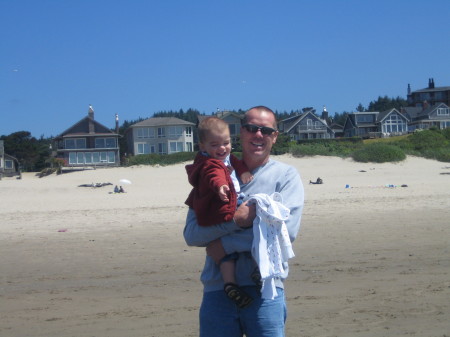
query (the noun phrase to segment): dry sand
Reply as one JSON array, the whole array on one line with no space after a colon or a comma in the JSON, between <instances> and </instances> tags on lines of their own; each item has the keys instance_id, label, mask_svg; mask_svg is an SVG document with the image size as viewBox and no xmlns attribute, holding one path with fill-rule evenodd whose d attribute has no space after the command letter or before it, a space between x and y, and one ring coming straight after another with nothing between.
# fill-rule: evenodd
<instances>
[{"instance_id":1,"label":"dry sand","mask_svg":"<svg viewBox=\"0 0 450 337\"><path fill-rule=\"evenodd\" d=\"M190 189L183 164L166 167L142 167L103 169L37 178L32 174L24 174L22 180L7 178L0 181L0 336L12 337L89 336L101 337L156 336L198 336L198 308L202 290L199 278L205 255L203 248L187 247L182 237L186 208L183 203ZM360 164L347 159L317 157L300 159L282 156L276 158L297 167L305 185L306 201L300 234L294 245L296 256L291 262L290 276L286 283L288 306L287 336L317 337L322 336L390 336L450 337L450 164L412 157L398 164ZM125 186L126 194L111 194L113 186L97 188L77 187L82 184L110 182L117 185L123 177L133 183ZM323 185L308 184L318 177L323 178Z\"/></svg>"}]
</instances>

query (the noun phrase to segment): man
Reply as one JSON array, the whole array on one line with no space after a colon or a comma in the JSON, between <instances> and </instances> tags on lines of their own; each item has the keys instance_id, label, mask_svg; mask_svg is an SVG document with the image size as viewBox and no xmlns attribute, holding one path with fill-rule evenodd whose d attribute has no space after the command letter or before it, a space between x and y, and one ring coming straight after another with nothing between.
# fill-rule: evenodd
<instances>
[{"instance_id":1,"label":"man","mask_svg":"<svg viewBox=\"0 0 450 337\"><path fill-rule=\"evenodd\" d=\"M258 287L252 279L251 275L254 270L254 262L250 253L253 237L252 225L256 213L254 205L249 205L245 202L236 210L233 221L206 227L198 226L194 211L189 208L184 231L185 242L190 246L200 246L207 247L207 256L201 279L204 286L203 298L200 310L200 337L240 337L244 334L248 337L273 337L284 336L284 328L286 317L286 306L282 278L276 279L277 295L274 299L262 299ZM247 200L252 194L261 193L270 195L277 191L283 196L283 204L290 209L289 219L285 221L291 242L295 239L299 230L304 198L303 186L299 175L295 168L270 158L270 152L277 139L276 118L272 110L263 106L258 106L246 111L241 128L242 158L254 177L251 182L240 187ZM236 262L236 279L238 284L254 299L250 306L240 310L226 295L223 290L224 285L218 264L224 256L232 253L238 253L239 257Z\"/></svg>"}]
</instances>

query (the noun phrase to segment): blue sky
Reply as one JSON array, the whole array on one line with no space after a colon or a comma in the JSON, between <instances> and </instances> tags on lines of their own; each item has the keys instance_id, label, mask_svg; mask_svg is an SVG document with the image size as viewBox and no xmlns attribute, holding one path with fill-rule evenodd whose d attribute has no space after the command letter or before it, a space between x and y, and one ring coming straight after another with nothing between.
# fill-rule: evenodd
<instances>
[{"instance_id":1,"label":"blue sky","mask_svg":"<svg viewBox=\"0 0 450 337\"><path fill-rule=\"evenodd\" d=\"M208 114L218 110L245 109L257 105L266 105L277 111L289 111L311 106L320 111L325 104L330 113L355 110L359 102L366 106L379 96L405 97L408 82L414 90L426 87L430 78L434 78L435 86L450 86L450 0L314 0L97 0L0 0L0 136L24 130L36 137L57 135L87 115L89 104L94 105L96 121L113 128L115 113L119 114L120 121L151 117L153 112L193 108Z\"/></svg>"}]
</instances>

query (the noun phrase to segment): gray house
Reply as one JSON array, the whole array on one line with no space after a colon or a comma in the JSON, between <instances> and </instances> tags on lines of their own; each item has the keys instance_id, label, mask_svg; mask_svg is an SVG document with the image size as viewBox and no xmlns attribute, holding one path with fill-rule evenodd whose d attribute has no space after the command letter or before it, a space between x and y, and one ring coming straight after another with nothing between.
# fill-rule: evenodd
<instances>
[{"instance_id":1,"label":"gray house","mask_svg":"<svg viewBox=\"0 0 450 337\"><path fill-rule=\"evenodd\" d=\"M438 103L432 106L425 103L423 107L410 107L402 108L402 112L403 112L408 116L410 120L409 125L409 131L412 132L418 129L428 129L431 127L435 127L439 129L444 129L450 127L450 109L446 104L442 103Z\"/></svg>"},{"instance_id":2,"label":"gray house","mask_svg":"<svg viewBox=\"0 0 450 337\"><path fill-rule=\"evenodd\" d=\"M175 117L153 117L132 125L126 130L127 148L128 154L135 155L156 153L159 154L169 154L179 152L192 152L194 147L193 130L195 124Z\"/></svg>"},{"instance_id":3,"label":"gray house","mask_svg":"<svg viewBox=\"0 0 450 337\"><path fill-rule=\"evenodd\" d=\"M4 141L0 139L0 179L3 177L9 177L19 175L20 177L20 173L19 164L18 160L14 157L5 153L4 150Z\"/></svg>"},{"instance_id":4,"label":"gray house","mask_svg":"<svg viewBox=\"0 0 450 337\"><path fill-rule=\"evenodd\" d=\"M76 123L53 139L53 146L54 156L64 160L64 166L74 168L119 166L120 162L118 138L119 138L118 129L118 117L116 114L116 128L115 132L95 120L93 106L89 106L88 115Z\"/></svg>"},{"instance_id":5,"label":"gray house","mask_svg":"<svg viewBox=\"0 0 450 337\"><path fill-rule=\"evenodd\" d=\"M386 137L405 134L408 132L408 125L409 119L407 115L399 112L397 109L391 109L383 112L354 112L349 114L344 125L344 137L351 137L374 138Z\"/></svg>"},{"instance_id":6,"label":"gray house","mask_svg":"<svg viewBox=\"0 0 450 337\"><path fill-rule=\"evenodd\" d=\"M319 139L330 139L335 138L335 131L328 125L326 116L322 114L323 118L317 116L314 109L307 109L302 114L290 117L278 122L278 127L279 131L289 135L292 140ZM323 112L326 112L325 108Z\"/></svg>"}]
</instances>

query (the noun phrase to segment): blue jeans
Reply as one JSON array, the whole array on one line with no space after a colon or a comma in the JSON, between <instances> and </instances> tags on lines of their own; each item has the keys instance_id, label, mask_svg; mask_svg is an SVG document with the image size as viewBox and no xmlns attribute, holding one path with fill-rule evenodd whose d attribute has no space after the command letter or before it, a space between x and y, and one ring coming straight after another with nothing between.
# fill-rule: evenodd
<instances>
[{"instance_id":1,"label":"blue jeans","mask_svg":"<svg viewBox=\"0 0 450 337\"><path fill-rule=\"evenodd\" d=\"M287 313L284 292L282 288L277 288L278 296L272 300L262 299L258 288L254 286L244 286L243 288L254 300L249 307L243 309L239 309L232 300L227 297L224 291L204 292L203 299L200 309L200 337L241 337L245 334L246 337L285 337L284 330Z\"/></svg>"}]
</instances>

